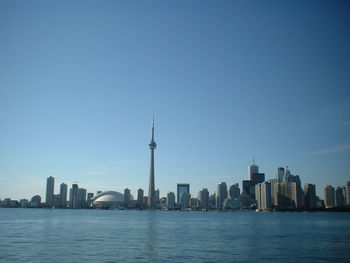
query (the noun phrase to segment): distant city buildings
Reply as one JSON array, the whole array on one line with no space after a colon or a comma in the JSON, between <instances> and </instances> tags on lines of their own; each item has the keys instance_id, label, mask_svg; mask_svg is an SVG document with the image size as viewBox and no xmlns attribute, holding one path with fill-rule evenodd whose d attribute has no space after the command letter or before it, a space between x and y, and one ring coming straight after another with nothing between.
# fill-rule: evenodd
<instances>
[{"instance_id":1,"label":"distant city buildings","mask_svg":"<svg viewBox=\"0 0 350 263\"><path fill-rule=\"evenodd\" d=\"M187 193L185 194L190 194L190 184L180 183L178 184L177 185L177 204L180 204L181 202L181 198L182 194Z\"/></svg>"},{"instance_id":2,"label":"distant city buildings","mask_svg":"<svg viewBox=\"0 0 350 263\"><path fill-rule=\"evenodd\" d=\"M272 209L271 190L271 184L268 182L261 182L263 183L258 183L255 187L255 193L257 204L257 209L263 211L267 211Z\"/></svg>"},{"instance_id":3,"label":"distant city buildings","mask_svg":"<svg viewBox=\"0 0 350 263\"><path fill-rule=\"evenodd\" d=\"M45 205L48 207L53 207L54 195L54 177L51 176L47 178L46 191L46 196Z\"/></svg>"},{"instance_id":4,"label":"distant city buildings","mask_svg":"<svg viewBox=\"0 0 350 263\"><path fill-rule=\"evenodd\" d=\"M316 186L313 184L304 184L304 208L307 210L312 210L316 209L317 202L316 193Z\"/></svg>"},{"instance_id":5,"label":"distant city buildings","mask_svg":"<svg viewBox=\"0 0 350 263\"><path fill-rule=\"evenodd\" d=\"M218 210L222 210L223 208L223 203L227 197L227 186L225 182L221 182L221 183L217 185L216 200L216 207Z\"/></svg>"},{"instance_id":6,"label":"distant city buildings","mask_svg":"<svg viewBox=\"0 0 350 263\"><path fill-rule=\"evenodd\" d=\"M142 209L143 208L145 203L144 200L144 190L140 188L139 187L137 194L138 192L137 197L137 207Z\"/></svg>"},{"instance_id":7,"label":"distant city buildings","mask_svg":"<svg viewBox=\"0 0 350 263\"><path fill-rule=\"evenodd\" d=\"M254 163L248 166L248 179L242 181L241 188L238 183L232 183L228 188L226 182L222 182L216 185L216 191L210 194L208 188L203 188L197 192L197 196L191 196L189 183L177 183L177 195L173 192L168 192L166 197L161 197L159 189L155 190L155 181L154 152L157 146L154 139L154 119L153 117L151 141L148 146L151 151L151 163L150 167L148 196L144 196L144 191L141 187L137 191L137 200L133 197L129 188L125 188L123 194L115 191L97 191L96 197L93 193L87 193L86 189L80 187L75 182L69 190L69 200L67 200L68 190L67 184L61 182L59 192L54 194L55 178L51 176L46 179L46 196L44 204L38 194L29 199L12 200L7 198L0 200L0 207L23 208L41 208L39 207L81 209L85 208L118 209L142 209L197 210L227 210L254 209L258 211L285 210L310 210L350 211L350 180L343 186L334 187L330 185L324 186L324 201L316 195L316 184L305 183L302 189L300 176L292 174L288 168L278 167L275 178L265 179L265 174L259 172L259 166Z\"/></svg>"},{"instance_id":8,"label":"distant city buildings","mask_svg":"<svg viewBox=\"0 0 350 263\"><path fill-rule=\"evenodd\" d=\"M60 207L65 208L67 204L67 198L68 188L67 184L63 183L61 183L60 188Z\"/></svg>"},{"instance_id":9,"label":"distant city buildings","mask_svg":"<svg viewBox=\"0 0 350 263\"><path fill-rule=\"evenodd\" d=\"M175 194L173 192L169 192L167 195L166 204L167 208L171 209L175 208Z\"/></svg>"},{"instance_id":10,"label":"distant city buildings","mask_svg":"<svg viewBox=\"0 0 350 263\"><path fill-rule=\"evenodd\" d=\"M201 209L208 209L209 207L209 192L207 188L205 188L201 189L198 193L198 207Z\"/></svg>"},{"instance_id":11,"label":"distant city buildings","mask_svg":"<svg viewBox=\"0 0 350 263\"><path fill-rule=\"evenodd\" d=\"M331 208L335 207L335 194L334 187L333 187L330 185L326 185L324 188L324 197L325 207L327 208Z\"/></svg>"},{"instance_id":12,"label":"distant city buildings","mask_svg":"<svg viewBox=\"0 0 350 263\"><path fill-rule=\"evenodd\" d=\"M124 204L126 208L128 208L131 206L130 199L131 201L130 196L131 198L130 193L130 189L126 188L125 190L124 188Z\"/></svg>"}]
</instances>

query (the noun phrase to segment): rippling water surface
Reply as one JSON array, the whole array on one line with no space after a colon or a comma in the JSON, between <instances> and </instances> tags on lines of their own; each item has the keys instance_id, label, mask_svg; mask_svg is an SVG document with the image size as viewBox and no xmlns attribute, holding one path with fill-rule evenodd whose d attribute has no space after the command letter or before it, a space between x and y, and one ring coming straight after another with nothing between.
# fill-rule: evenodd
<instances>
[{"instance_id":1,"label":"rippling water surface","mask_svg":"<svg viewBox=\"0 0 350 263\"><path fill-rule=\"evenodd\" d=\"M350 213L266 213L244 212L188 212L170 211L92 210L2 209L0 211L0 262L140 262L350 262Z\"/></svg>"}]
</instances>

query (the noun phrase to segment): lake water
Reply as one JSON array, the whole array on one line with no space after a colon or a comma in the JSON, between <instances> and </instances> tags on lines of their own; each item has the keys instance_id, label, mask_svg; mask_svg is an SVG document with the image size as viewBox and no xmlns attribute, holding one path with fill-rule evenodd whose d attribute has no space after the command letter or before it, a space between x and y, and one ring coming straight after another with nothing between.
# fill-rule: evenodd
<instances>
[{"instance_id":1,"label":"lake water","mask_svg":"<svg viewBox=\"0 0 350 263\"><path fill-rule=\"evenodd\" d=\"M233 212L195 212L161 211L111 210L86 210L12 209L0 208L0 262L110 262L350 262L350 213L331 213L321 212L309 213L285 212L277 213Z\"/></svg>"}]
</instances>

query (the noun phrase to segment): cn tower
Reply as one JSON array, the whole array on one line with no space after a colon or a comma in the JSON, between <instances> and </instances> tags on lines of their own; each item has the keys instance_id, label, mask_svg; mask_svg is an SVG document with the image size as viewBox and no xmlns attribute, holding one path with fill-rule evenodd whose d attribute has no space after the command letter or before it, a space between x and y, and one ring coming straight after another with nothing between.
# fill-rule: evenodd
<instances>
[{"instance_id":1,"label":"cn tower","mask_svg":"<svg viewBox=\"0 0 350 263\"><path fill-rule=\"evenodd\" d=\"M154 166L154 149L156 149L157 145L155 141L154 140L154 117L153 115L152 130L152 138L150 143L149 144L149 148L151 151L150 170L149 188L148 199L148 206L151 208L155 208L155 185Z\"/></svg>"}]
</instances>

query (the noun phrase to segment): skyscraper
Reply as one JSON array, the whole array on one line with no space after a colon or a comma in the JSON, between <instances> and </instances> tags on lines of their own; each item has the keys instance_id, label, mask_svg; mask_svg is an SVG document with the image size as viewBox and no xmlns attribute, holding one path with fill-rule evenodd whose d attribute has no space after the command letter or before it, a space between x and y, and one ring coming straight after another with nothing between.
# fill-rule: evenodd
<instances>
[{"instance_id":1,"label":"skyscraper","mask_svg":"<svg viewBox=\"0 0 350 263\"><path fill-rule=\"evenodd\" d=\"M256 185L255 186L255 192L256 190L255 197L256 195L257 205L259 210L267 210L272 208L271 193L271 184L268 182L264 182Z\"/></svg>"},{"instance_id":2,"label":"skyscraper","mask_svg":"<svg viewBox=\"0 0 350 263\"><path fill-rule=\"evenodd\" d=\"M304 184L304 201L305 209L310 210L312 210L316 208L316 201L317 203L316 196L316 188L314 184Z\"/></svg>"},{"instance_id":3,"label":"skyscraper","mask_svg":"<svg viewBox=\"0 0 350 263\"><path fill-rule=\"evenodd\" d=\"M54 177L51 176L47 178L46 195L46 206L51 207L53 206L54 194Z\"/></svg>"},{"instance_id":4,"label":"skyscraper","mask_svg":"<svg viewBox=\"0 0 350 263\"><path fill-rule=\"evenodd\" d=\"M60 188L60 205L62 208L66 207L67 199L67 191L68 187L67 184L63 183L61 183Z\"/></svg>"},{"instance_id":5,"label":"skyscraper","mask_svg":"<svg viewBox=\"0 0 350 263\"><path fill-rule=\"evenodd\" d=\"M216 204L217 209L222 209L223 207L223 203L227 197L227 187L226 182L221 182L221 183L217 185L217 189Z\"/></svg>"},{"instance_id":6,"label":"skyscraper","mask_svg":"<svg viewBox=\"0 0 350 263\"><path fill-rule=\"evenodd\" d=\"M238 198L240 194L240 190L239 185L238 183L234 184L231 184L229 188L229 198L233 200L234 199Z\"/></svg>"},{"instance_id":7,"label":"skyscraper","mask_svg":"<svg viewBox=\"0 0 350 263\"><path fill-rule=\"evenodd\" d=\"M199 204L198 203L199 208L203 208L205 209L209 207L209 193L207 188L204 188L200 190L198 194L198 198Z\"/></svg>"},{"instance_id":8,"label":"skyscraper","mask_svg":"<svg viewBox=\"0 0 350 263\"><path fill-rule=\"evenodd\" d=\"M181 197L183 193L185 193L189 194L190 192L190 185L188 184L177 184L177 204L180 204L181 201Z\"/></svg>"},{"instance_id":9,"label":"skyscraper","mask_svg":"<svg viewBox=\"0 0 350 263\"><path fill-rule=\"evenodd\" d=\"M341 207L345 206L345 202L346 203L344 194L343 189L342 187L337 187L335 191L335 204L337 207Z\"/></svg>"},{"instance_id":10,"label":"skyscraper","mask_svg":"<svg viewBox=\"0 0 350 263\"><path fill-rule=\"evenodd\" d=\"M152 136L151 141L149 145L149 149L151 150L150 171L149 185L148 200L148 205L150 208L154 208L155 206L155 177L154 172L155 174L154 163L154 150L156 149L157 145L155 141L154 140L154 118L153 116L152 131Z\"/></svg>"},{"instance_id":11,"label":"skyscraper","mask_svg":"<svg viewBox=\"0 0 350 263\"><path fill-rule=\"evenodd\" d=\"M173 192L169 192L167 195L167 199L166 204L168 208L174 208L175 206L175 194Z\"/></svg>"},{"instance_id":12,"label":"skyscraper","mask_svg":"<svg viewBox=\"0 0 350 263\"><path fill-rule=\"evenodd\" d=\"M330 185L326 185L324 188L324 197L325 207L327 208L331 208L335 206L335 192L334 187L333 187Z\"/></svg>"},{"instance_id":13,"label":"skyscraper","mask_svg":"<svg viewBox=\"0 0 350 263\"><path fill-rule=\"evenodd\" d=\"M125 207L128 207L126 208L130 207L130 189L126 188L124 190L124 203Z\"/></svg>"},{"instance_id":14,"label":"skyscraper","mask_svg":"<svg viewBox=\"0 0 350 263\"><path fill-rule=\"evenodd\" d=\"M139 208L143 208L144 206L144 190L140 188L139 187L137 194L138 192L137 199L137 205Z\"/></svg>"},{"instance_id":15,"label":"skyscraper","mask_svg":"<svg viewBox=\"0 0 350 263\"><path fill-rule=\"evenodd\" d=\"M70 196L69 201L71 209L72 208L78 208L78 184L73 184L71 189L70 190Z\"/></svg>"},{"instance_id":16,"label":"skyscraper","mask_svg":"<svg viewBox=\"0 0 350 263\"><path fill-rule=\"evenodd\" d=\"M257 173L259 173L259 168L256 164L255 166L255 162L253 159L253 164L248 166L248 177L250 181L253 181L253 175Z\"/></svg>"},{"instance_id":17,"label":"skyscraper","mask_svg":"<svg viewBox=\"0 0 350 263\"><path fill-rule=\"evenodd\" d=\"M345 200L346 205L349 206L350 206L350 182L347 182L347 185L343 187L344 194Z\"/></svg>"},{"instance_id":18,"label":"skyscraper","mask_svg":"<svg viewBox=\"0 0 350 263\"><path fill-rule=\"evenodd\" d=\"M285 171L283 167L278 167L277 170L277 178L278 182L282 183L283 181Z\"/></svg>"}]
</instances>

